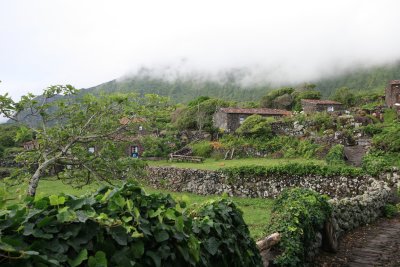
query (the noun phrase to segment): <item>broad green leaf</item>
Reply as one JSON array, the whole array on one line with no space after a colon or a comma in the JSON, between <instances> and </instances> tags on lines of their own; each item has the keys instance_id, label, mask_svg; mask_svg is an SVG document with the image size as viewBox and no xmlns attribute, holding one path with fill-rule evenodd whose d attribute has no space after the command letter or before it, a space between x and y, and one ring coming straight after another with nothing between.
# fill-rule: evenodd
<instances>
[{"instance_id":1,"label":"broad green leaf","mask_svg":"<svg viewBox=\"0 0 400 267\"><path fill-rule=\"evenodd\" d=\"M44 217L41 221L36 224L37 228L41 228L49 224L54 220L54 216L48 217L50 216L45 216L47 217Z\"/></svg>"},{"instance_id":2,"label":"broad green leaf","mask_svg":"<svg viewBox=\"0 0 400 267\"><path fill-rule=\"evenodd\" d=\"M94 257L92 256L89 257L88 264L89 267L107 267L107 261L106 254L102 251L97 251Z\"/></svg>"},{"instance_id":3,"label":"broad green leaf","mask_svg":"<svg viewBox=\"0 0 400 267\"><path fill-rule=\"evenodd\" d=\"M171 220L175 220L176 219L175 210L173 209L168 209L165 213L165 217Z\"/></svg>"},{"instance_id":4,"label":"broad green leaf","mask_svg":"<svg viewBox=\"0 0 400 267\"><path fill-rule=\"evenodd\" d=\"M178 231L183 232L184 226L184 221L182 216L178 216L180 217L177 217L175 221L175 225Z\"/></svg>"},{"instance_id":5,"label":"broad green leaf","mask_svg":"<svg viewBox=\"0 0 400 267\"><path fill-rule=\"evenodd\" d=\"M126 246L127 244L127 240L128 236L127 232L123 227L119 226L115 227L110 228L109 232L114 240L120 245L122 246Z\"/></svg>"},{"instance_id":6,"label":"broad green leaf","mask_svg":"<svg viewBox=\"0 0 400 267\"><path fill-rule=\"evenodd\" d=\"M212 237L208 239L203 243L206 249L211 255L215 255L217 253L219 245L219 241L214 237Z\"/></svg>"},{"instance_id":7,"label":"broad green leaf","mask_svg":"<svg viewBox=\"0 0 400 267\"><path fill-rule=\"evenodd\" d=\"M58 200L58 196L56 195L50 195L49 197L50 205L55 206L59 205Z\"/></svg>"},{"instance_id":8,"label":"broad green leaf","mask_svg":"<svg viewBox=\"0 0 400 267\"><path fill-rule=\"evenodd\" d=\"M75 267L81 265L83 261L87 260L87 254L88 254L86 249L82 249L79 254L73 259L68 259L68 262L71 267Z\"/></svg>"},{"instance_id":9,"label":"broad green leaf","mask_svg":"<svg viewBox=\"0 0 400 267\"><path fill-rule=\"evenodd\" d=\"M73 210L69 209L69 207L65 207L59 210L59 214L57 214L57 217L58 221L63 222L72 222L76 220L77 219L77 215L76 214Z\"/></svg>"},{"instance_id":10,"label":"broad green leaf","mask_svg":"<svg viewBox=\"0 0 400 267\"><path fill-rule=\"evenodd\" d=\"M168 240L169 236L167 232L163 230L162 231L155 233L154 236L155 240L159 243L160 243L164 241Z\"/></svg>"},{"instance_id":11,"label":"broad green leaf","mask_svg":"<svg viewBox=\"0 0 400 267\"><path fill-rule=\"evenodd\" d=\"M197 263L200 259L200 243L196 238L194 235L190 235L189 240L189 245L188 243L190 253L195 259L195 260Z\"/></svg>"},{"instance_id":12,"label":"broad green leaf","mask_svg":"<svg viewBox=\"0 0 400 267\"><path fill-rule=\"evenodd\" d=\"M133 201L131 199L127 199L126 202L128 211L131 212L133 209Z\"/></svg>"},{"instance_id":13,"label":"broad green leaf","mask_svg":"<svg viewBox=\"0 0 400 267\"><path fill-rule=\"evenodd\" d=\"M151 258L152 258L153 261L155 265L153 266L157 267L160 267L161 265L161 259L159 255L159 254L156 253L152 251L147 251L146 254L147 255Z\"/></svg>"},{"instance_id":14,"label":"broad green leaf","mask_svg":"<svg viewBox=\"0 0 400 267\"><path fill-rule=\"evenodd\" d=\"M134 256L134 257L138 259L141 258L144 253L144 243L140 240L137 241L131 245L131 249Z\"/></svg>"}]
</instances>

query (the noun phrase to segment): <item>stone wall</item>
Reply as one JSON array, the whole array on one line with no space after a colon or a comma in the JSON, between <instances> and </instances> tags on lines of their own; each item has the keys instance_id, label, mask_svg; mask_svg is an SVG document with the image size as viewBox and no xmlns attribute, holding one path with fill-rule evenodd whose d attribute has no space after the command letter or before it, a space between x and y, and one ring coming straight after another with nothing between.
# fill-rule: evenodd
<instances>
[{"instance_id":1,"label":"stone wall","mask_svg":"<svg viewBox=\"0 0 400 267\"><path fill-rule=\"evenodd\" d=\"M339 199L331 199L330 202L333 208L334 227L337 235L339 237L345 232L366 224L368 224L374 221L382 215L383 208L389 201L392 196L392 189L387 182L371 179L371 185L366 189L364 193L353 197L347 197Z\"/></svg>"},{"instance_id":2,"label":"stone wall","mask_svg":"<svg viewBox=\"0 0 400 267\"><path fill-rule=\"evenodd\" d=\"M342 176L326 177L316 175L298 176L283 175L279 176L245 178L236 178L235 182L220 171L215 171L192 169L184 169L169 167L149 167L147 181L152 186L178 192L188 192L203 195L219 194L226 193L231 196L268 198L275 197L284 189L290 187L303 187L312 189L322 194L326 194L333 198L352 197L356 195L361 194L369 187L372 181L369 176L364 176L352 178Z\"/></svg>"},{"instance_id":3,"label":"stone wall","mask_svg":"<svg viewBox=\"0 0 400 267\"><path fill-rule=\"evenodd\" d=\"M11 168L21 167L22 166L21 164L16 162L12 159L1 159L0 162L0 167Z\"/></svg>"},{"instance_id":4,"label":"stone wall","mask_svg":"<svg viewBox=\"0 0 400 267\"><path fill-rule=\"evenodd\" d=\"M334 234L338 238L346 232L363 225L371 223L381 216L384 206L392 200L393 192L400 186L398 171L397 169L374 178L369 176L365 176L350 178L341 176L325 177L314 175L299 176L259 177L248 179L237 179L233 181L221 172L195 169L183 169L168 167L148 167L148 182L153 186L179 192L188 192L205 195L226 193L231 196L252 197L261 197L266 198L277 196L284 188L297 186L309 188L333 198L329 201L333 208L332 219ZM319 252L323 242L323 233L317 233L315 241L307 253L307 257L310 262Z\"/></svg>"}]
</instances>

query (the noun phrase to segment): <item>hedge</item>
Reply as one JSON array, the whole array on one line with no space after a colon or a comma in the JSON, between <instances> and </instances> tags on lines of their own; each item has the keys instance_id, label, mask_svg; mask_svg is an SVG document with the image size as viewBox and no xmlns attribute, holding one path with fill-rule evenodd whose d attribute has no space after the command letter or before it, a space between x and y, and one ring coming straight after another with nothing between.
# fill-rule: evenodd
<instances>
[{"instance_id":1,"label":"hedge","mask_svg":"<svg viewBox=\"0 0 400 267\"><path fill-rule=\"evenodd\" d=\"M313 249L313 242L315 241L317 231L321 231L326 220L331 214L331 208L328 202L328 197L319 194L313 190L301 188L293 188L291 189L285 189L279 196L274 203L272 210L271 221L267 228L267 232L271 233L278 232L281 234L281 240L278 246L279 255L273 262L279 266L302 266L306 265L308 252Z\"/></svg>"},{"instance_id":2,"label":"hedge","mask_svg":"<svg viewBox=\"0 0 400 267\"><path fill-rule=\"evenodd\" d=\"M227 175L231 180L235 180L237 178L245 178L262 177L275 175L278 176L288 175L293 176L318 175L325 177L328 177L341 175L351 177L357 177L366 173L363 170L358 168L350 167L344 165L326 166L314 164L308 164L291 163L287 164L274 166L267 166L251 165L235 167L220 168L219 171Z\"/></svg>"},{"instance_id":3,"label":"hedge","mask_svg":"<svg viewBox=\"0 0 400 267\"><path fill-rule=\"evenodd\" d=\"M0 266L122 266L209 266L217 262L222 266L261 266L261 260L254 242L249 236L249 232L240 212L232 202L224 199L214 202L207 203L195 210L188 210L184 202L176 202L170 195L154 194L146 194L139 186L130 183L117 187L105 187L93 194L77 197L66 195L44 197L37 200L27 199L23 205L12 205L0 211Z\"/></svg>"}]
</instances>

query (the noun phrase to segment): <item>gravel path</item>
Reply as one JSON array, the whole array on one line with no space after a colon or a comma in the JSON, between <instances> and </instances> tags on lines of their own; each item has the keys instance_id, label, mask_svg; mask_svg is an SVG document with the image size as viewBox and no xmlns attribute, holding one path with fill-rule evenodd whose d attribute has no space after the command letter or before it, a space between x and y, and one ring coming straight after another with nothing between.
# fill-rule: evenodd
<instances>
[{"instance_id":1,"label":"gravel path","mask_svg":"<svg viewBox=\"0 0 400 267\"><path fill-rule=\"evenodd\" d=\"M358 228L355 230L348 233L341 239L338 252L334 254L322 252L315 261L315 266L332 267L341 266L358 267L381 266L400 266L400 217L389 219L383 218L370 225Z\"/></svg>"}]
</instances>

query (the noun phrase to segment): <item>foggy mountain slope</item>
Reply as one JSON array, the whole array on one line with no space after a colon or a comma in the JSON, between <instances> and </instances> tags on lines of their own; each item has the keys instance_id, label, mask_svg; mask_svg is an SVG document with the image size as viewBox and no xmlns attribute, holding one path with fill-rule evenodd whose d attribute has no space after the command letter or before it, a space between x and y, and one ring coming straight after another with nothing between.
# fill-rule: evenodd
<instances>
[{"instance_id":1,"label":"foggy mountain slope","mask_svg":"<svg viewBox=\"0 0 400 267\"><path fill-rule=\"evenodd\" d=\"M85 90L83 91L97 93L102 92L106 93L117 92L136 92L140 94L152 93L170 97L173 102L178 103L180 102L185 103L198 96L205 95L229 100L248 101L257 101L270 90L281 87L288 86L297 87L303 83L294 84L289 82L278 85L266 80L257 84L244 84L238 79L234 77L222 81L214 79L200 78L200 75L194 74L182 78L178 77L173 80L169 80L162 77L138 74L123 79L113 80ZM320 90L325 97L329 97L336 88L347 87L356 91L370 91L383 90L389 80L396 79L400 79L400 61L395 64L378 66L367 68L356 68L344 73L329 77L323 77L316 80L304 82L317 84L317 90ZM226 75L233 74L227 71Z\"/></svg>"},{"instance_id":2,"label":"foggy mountain slope","mask_svg":"<svg viewBox=\"0 0 400 267\"><path fill-rule=\"evenodd\" d=\"M330 77L322 78L313 82L316 84L318 89L322 92L324 96L328 96L337 88L343 87L347 87L355 91L376 91L378 90L383 91L386 86L389 80L400 79L400 60L396 63L388 65L384 65L367 68L362 67L351 70L340 75Z\"/></svg>"},{"instance_id":3,"label":"foggy mountain slope","mask_svg":"<svg viewBox=\"0 0 400 267\"><path fill-rule=\"evenodd\" d=\"M291 83L277 85L267 81L252 85L243 84L233 73L226 72L227 79L209 79L198 74L172 79L167 78L141 74L131 76L127 78L113 80L87 89L83 89L79 91L80 95L88 93L92 93L97 94L101 93L128 92L135 92L141 95L149 93L152 93L170 97L174 103L186 103L199 96L207 96L230 100L259 102L261 98L271 90L285 86L300 87L305 83L289 84ZM357 92L372 92L379 91L383 93L385 87L388 81L394 79L400 79L400 62L395 64L378 66L367 68L354 68L350 71L330 77L321 78L314 81L307 81L307 83L313 83L317 85L317 89L321 91L324 97L327 99L336 88L347 87ZM38 118L30 118L26 122L34 125L38 123ZM22 117L26 114L22 112L18 115Z\"/></svg>"}]
</instances>

